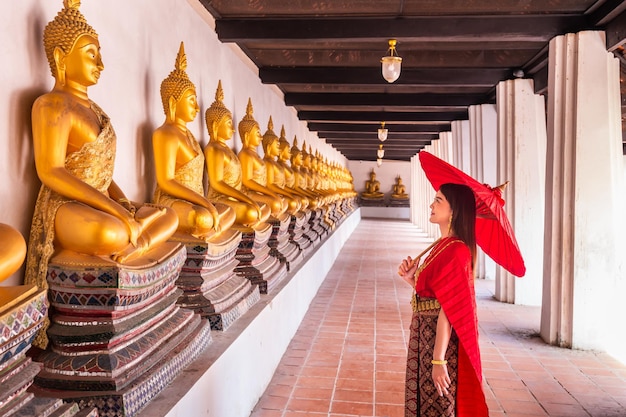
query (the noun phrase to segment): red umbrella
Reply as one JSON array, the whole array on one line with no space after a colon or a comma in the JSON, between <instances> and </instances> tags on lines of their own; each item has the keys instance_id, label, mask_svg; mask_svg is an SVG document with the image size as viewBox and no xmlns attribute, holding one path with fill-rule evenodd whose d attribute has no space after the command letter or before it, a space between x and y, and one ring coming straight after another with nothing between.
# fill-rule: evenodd
<instances>
[{"instance_id":1,"label":"red umbrella","mask_svg":"<svg viewBox=\"0 0 626 417\"><path fill-rule=\"evenodd\" d=\"M455 167L427 152L420 151L419 158L423 169L428 179L435 190L439 190L441 185L447 183L463 184L471 188L475 195L477 216L476 221L476 241L483 251L497 263L514 275L521 277L525 274L526 270L513 230L503 208L504 204L501 194L503 186L493 188L486 184L482 184Z\"/></svg>"}]
</instances>

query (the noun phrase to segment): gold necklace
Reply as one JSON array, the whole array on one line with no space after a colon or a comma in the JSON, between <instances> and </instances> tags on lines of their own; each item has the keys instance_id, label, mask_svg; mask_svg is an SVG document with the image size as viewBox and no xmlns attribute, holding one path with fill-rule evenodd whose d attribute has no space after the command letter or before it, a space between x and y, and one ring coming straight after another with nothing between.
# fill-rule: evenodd
<instances>
[{"instance_id":1,"label":"gold necklace","mask_svg":"<svg viewBox=\"0 0 626 417\"><path fill-rule=\"evenodd\" d=\"M427 266L431 264L436 257L444 251L447 247L456 242L461 242L463 241L457 238L453 238L442 247L434 247L441 241L442 237L434 242L427 248L421 253L417 257L413 264L418 263L423 255L430 250L433 249L433 252L426 258L425 262L418 267L414 275L415 279L416 284L420 274Z\"/></svg>"}]
</instances>

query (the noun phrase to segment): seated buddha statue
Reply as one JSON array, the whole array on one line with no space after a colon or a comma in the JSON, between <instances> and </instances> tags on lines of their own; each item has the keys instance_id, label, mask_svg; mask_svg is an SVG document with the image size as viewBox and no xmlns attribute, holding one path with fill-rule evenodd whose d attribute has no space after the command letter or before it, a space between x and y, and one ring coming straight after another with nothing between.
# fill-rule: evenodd
<instances>
[{"instance_id":1,"label":"seated buddha statue","mask_svg":"<svg viewBox=\"0 0 626 417\"><path fill-rule=\"evenodd\" d=\"M365 190L361 193L361 197L368 199L384 199L384 193L380 192L380 182L376 179L376 175L374 170L370 170L370 179L366 181L365 186Z\"/></svg>"},{"instance_id":2,"label":"seated buddha statue","mask_svg":"<svg viewBox=\"0 0 626 417\"><path fill-rule=\"evenodd\" d=\"M215 94L215 100L205 113L206 123L210 139L204 150L208 175L209 186L207 196L209 201L223 203L229 206L235 211L236 217L235 224L254 228L267 220L270 215L270 208L264 204L259 204L242 191L242 169L240 161L226 142L232 138L234 132L232 114L223 104L224 94L220 80Z\"/></svg>"},{"instance_id":3,"label":"seated buddha statue","mask_svg":"<svg viewBox=\"0 0 626 417\"><path fill-rule=\"evenodd\" d=\"M298 145L297 137L295 137L291 149L291 167L294 173L295 184L294 186L297 191L309 198L309 207L314 210L320 205L319 196L312 192L308 189L309 181L307 174L307 171L303 164L304 160L304 156Z\"/></svg>"},{"instance_id":4,"label":"seated buddha statue","mask_svg":"<svg viewBox=\"0 0 626 417\"><path fill-rule=\"evenodd\" d=\"M203 185L203 178L205 158L199 143L188 129L187 124L194 120L199 110L195 85L190 81L186 72L187 62L183 43L181 42L174 69L161 84L160 92L166 121L153 133L152 139L157 185L153 200L156 204L173 208L178 217L178 232L182 237L190 235L204 240L216 237L223 231L228 230L235 220L235 210L224 204L212 204L205 196Z\"/></svg>"},{"instance_id":5,"label":"seated buddha statue","mask_svg":"<svg viewBox=\"0 0 626 417\"><path fill-rule=\"evenodd\" d=\"M176 231L178 220L175 212L170 209L132 203L112 179L116 147L116 137L109 118L99 106L89 99L87 89L96 84L104 68L97 34L78 9L80 2L75 0L65 0L63 9L44 29L44 48L55 83L51 91L37 98L32 107L33 148L36 170L42 185L38 196L32 221L25 278L26 284L35 283L41 288L47 288L46 276L49 260L54 255L63 254L66 261L88 264L93 256L120 263L126 263L135 260L167 240Z\"/></svg>"},{"instance_id":6,"label":"seated buddha statue","mask_svg":"<svg viewBox=\"0 0 626 417\"><path fill-rule=\"evenodd\" d=\"M391 195L392 199L405 200L409 198L409 196L406 192L405 186L402 182L402 180L400 176L396 176L396 181L392 188L392 192Z\"/></svg>"},{"instance_id":7,"label":"seated buddha statue","mask_svg":"<svg viewBox=\"0 0 626 417\"><path fill-rule=\"evenodd\" d=\"M264 156L263 160L266 166L267 176L267 187L284 198L288 206L288 212L293 215L299 211L301 207L301 201L295 194L286 189L285 171L285 167L280 164L277 160L280 153L280 148L279 137L274 133L272 117L270 116L267 129L263 136L262 144L264 152Z\"/></svg>"},{"instance_id":8,"label":"seated buddha statue","mask_svg":"<svg viewBox=\"0 0 626 417\"><path fill-rule=\"evenodd\" d=\"M279 218L287 210L287 203L281 196L267 186L267 168L265 162L257 153L257 148L261 144L262 138L259 125L253 117L253 107L250 97L246 109L246 114L238 124L239 132L243 147L238 154L239 161L241 162L243 191L257 203L266 205L270 208L271 214L274 218Z\"/></svg>"},{"instance_id":9,"label":"seated buddha statue","mask_svg":"<svg viewBox=\"0 0 626 417\"><path fill-rule=\"evenodd\" d=\"M310 205L309 197L299 190L296 181L295 173L290 164L291 154L291 146L285 136L285 129L283 125L281 128L281 134L279 138L279 152L277 162L284 169L285 183L285 189L298 198L301 206L300 211L305 210Z\"/></svg>"}]
</instances>

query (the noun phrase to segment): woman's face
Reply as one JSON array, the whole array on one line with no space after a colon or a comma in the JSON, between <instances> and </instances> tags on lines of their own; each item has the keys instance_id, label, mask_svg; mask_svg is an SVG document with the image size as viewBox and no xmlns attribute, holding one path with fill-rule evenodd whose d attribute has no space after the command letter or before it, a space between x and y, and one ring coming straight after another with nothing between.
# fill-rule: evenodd
<instances>
[{"instance_id":1,"label":"woman's face","mask_svg":"<svg viewBox=\"0 0 626 417\"><path fill-rule=\"evenodd\" d=\"M434 199L430 206L431 210L430 218L429 219L431 223L446 226L449 224L452 215L452 211L449 203L441 191L437 191Z\"/></svg>"}]
</instances>

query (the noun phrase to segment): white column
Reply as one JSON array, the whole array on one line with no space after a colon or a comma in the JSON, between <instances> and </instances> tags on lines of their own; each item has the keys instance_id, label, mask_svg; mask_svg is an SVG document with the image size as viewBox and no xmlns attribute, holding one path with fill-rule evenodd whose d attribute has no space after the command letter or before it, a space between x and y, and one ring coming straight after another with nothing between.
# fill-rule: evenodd
<instances>
[{"instance_id":1,"label":"white column","mask_svg":"<svg viewBox=\"0 0 626 417\"><path fill-rule=\"evenodd\" d=\"M549 51L548 114L548 143L547 156L545 257L541 336L549 343L583 349L604 349L608 346L619 346L612 338L623 333L619 321L626 313L624 294L614 294L624 280L623 248L624 232L621 217L624 213L623 200L623 164L622 160L619 61L605 49L605 36L603 32L586 31L555 37L550 43Z\"/></svg>"},{"instance_id":2,"label":"white column","mask_svg":"<svg viewBox=\"0 0 626 417\"><path fill-rule=\"evenodd\" d=\"M500 82L497 86L498 142L498 184L489 184L495 186L510 180L509 186L502 195L506 202L505 210L513 227L527 270L525 277L517 278L499 266L497 269L495 297L500 301L528 305L541 305L543 274L543 251L545 192L546 134L545 102L543 96L534 94L533 80L527 79L518 79Z\"/></svg>"},{"instance_id":3,"label":"white column","mask_svg":"<svg viewBox=\"0 0 626 417\"><path fill-rule=\"evenodd\" d=\"M469 120L458 120L451 123L452 144L454 151L454 156L455 166L464 172L468 174L470 173L470 124Z\"/></svg>"},{"instance_id":4,"label":"white column","mask_svg":"<svg viewBox=\"0 0 626 417\"><path fill-rule=\"evenodd\" d=\"M482 183L495 184L497 176L497 117L496 106L492 104L482 104L468 107L470 136L469 147L469 175ZM496 264L490 258L486 257L483 251L479 249L477 254L476 277L493 280L496 275Z\"/></svg>"}]
</instances>

